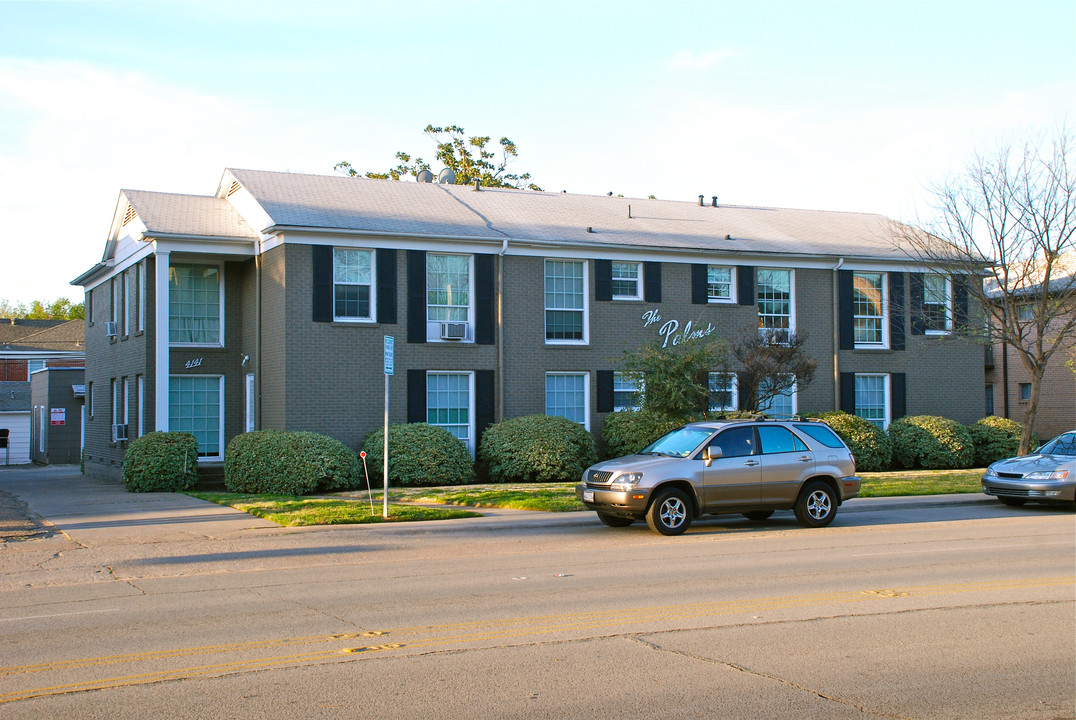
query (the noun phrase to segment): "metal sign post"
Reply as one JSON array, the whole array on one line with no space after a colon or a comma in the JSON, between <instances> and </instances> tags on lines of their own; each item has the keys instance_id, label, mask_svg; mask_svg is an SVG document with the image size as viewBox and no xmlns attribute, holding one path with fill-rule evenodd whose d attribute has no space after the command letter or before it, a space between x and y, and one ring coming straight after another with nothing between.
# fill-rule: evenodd
<instances>
[{"instance_id":1,"label":"metal sign post","mask_svg":"<svg viewBox=\"0 0 1076 720\"><path fill-rule=\"evenodd\" d=\"M388 501L389 455L389 377L394 374L394 336L384 336L384 373L385 377L384 410L384 436L383 459L383 480L384 484L383 519L389 519Z\"/></svg>"}]
</instances>

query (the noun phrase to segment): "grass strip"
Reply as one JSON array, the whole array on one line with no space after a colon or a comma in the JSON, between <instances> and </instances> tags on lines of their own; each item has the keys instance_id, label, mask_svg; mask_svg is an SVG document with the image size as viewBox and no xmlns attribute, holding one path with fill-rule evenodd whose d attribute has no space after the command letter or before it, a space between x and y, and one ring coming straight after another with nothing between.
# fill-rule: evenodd
<instances>
[{"instance_id":1,"label":"grass strip","mask_svg":"<svg viewBox=\"0 0 1076 720\"><path fill-rule=\"evenodd\" d=\"M234 508L271 521L283 526L303 526L439 520L480 516L477 512L447 508L431 508L414 505L389 504L389 519L382 518L383 504L375 502L373 514L368 499L264 495L214 492L187 492L190 496Z\"/></svg>"}]
</instances>

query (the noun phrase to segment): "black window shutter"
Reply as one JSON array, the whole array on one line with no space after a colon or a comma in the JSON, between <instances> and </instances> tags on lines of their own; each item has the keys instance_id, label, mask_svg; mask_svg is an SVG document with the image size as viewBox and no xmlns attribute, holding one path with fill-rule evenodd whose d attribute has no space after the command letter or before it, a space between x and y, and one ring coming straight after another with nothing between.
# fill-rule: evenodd
<instances>
[{"instance_id":1,"label":"black window shutter","mask_svg":"<svg viewBox=\"0 0 1076 720\"><path fill-rule=\"evenodd\" d=\"M855 415L855 374L848 372L840 372L840 411Z\"/></svg>"},{"instance_id":2,"label":"black window shutter","mask_svg":"<svg viewBox=\"0 0 1076 720\"><path fill-rule=\"evenodd\" d=\"M954 323L954 330L958 330L967 326L969 310L969 300L968 283L970 280L970 276L964 275L952 275L953 301Z\"/></svg>"},{"instance_id":3,"label":"black window shutter","mask_svg":"<svg viewBox=\"0 0 1076 720\"><path fill-rule=\"evenodd\" d=\"M737 268L737 283L738 305L755 305L755 268L752 266L741 266Z\"/></svg>"},{"instance_id":4,"label":"black window shutter","mask_svg":"<svg viewBox=\"0 0 1076 720\"><path fill-rule=\"evenodd\" d=\"M908 304L909 310L911 317L911 333L914 335L924 335L926 330L923 312L924 286L924 277L922 273L909 273L909 286L910 296Z\"/></svg>"},{"instance_id":5,"label":"black window shutter","mask_svg":"<svg viewBox=\"0 0 1076 720\"><path fill-rule=\"evenodd\" d=\"M897 351L902 351L906 349L905 332L904 272L890 272L888 278L889 288L889 314L890 336L890 349Z\"/></svg>"},{"instance_id":6,"label":"black window shutter","mask_svg":"<svg viewBox=\"0 0 1076 720\"><path fill-rule=\"evenodd\" d=\"M647 262L643 264L644 284L644 300L647 302L658 303L662 302L662 264L659 262Z\"/></svg>"},{"instance_id":7,"label":"black window shutter","mask_svg":"<svg viewBox=\"0 0 1076 720\"><path fill-rule=\"evenodd\" d=\"M408 369L407 374L407 415L408 423L427 423L426 390L426 369Z\"/></svg>"},{"instance_id":8,"label":"black window shutter","mask_svg":"<svg viewBox=\"0 0 1076 720\"><path fill-rule=\"evenodd\" d=\"M496 256L492 254L477 254L474 256L475 276L476 318L475 339L476 344L492 345L495 341L495 266Z\"/></svg>"},{"instance_id":9,"label":"black window shutter","mask_svg":"<svg viewBox=\"0 0 1076 720\"><path fill-rule=\"evenodd\" d=\"M899 419L907 414L906 407L906 373L893 373L890 375L891 405L891 416L893 420Z\"/></svg>"},{"instance_id":10,"label":"black window shutter","mask_svg":"<svg viewBox=\"0 0 1076 720\"><path fill-rule=\"evenodd\" d=\"M426 272L426 252L418 250L407 250L408 316L407 343L426 343L426 288L425 284Z\"/></svg>"},{"instance_id":11,"label":"black window shutter","mask_svg":"<svg viewBox=\"0 0 1076 720\"><path fill-rule=\"evenodd\" d=\"M708 304L708 266L704 264L691 264L691 300L692 304Z\"/></svg>"},{"instance_id":12,"label":"black window shutter","mask_svg":"<svg viewBox=\"0 0 1076 720\"><path fill-rule=\"evenodd\" d=\"M598 370L596 373L597 387L597 393L596 412L612 412L614 405L613 393L614 385L614 372L609 370Z\"/></svg>"},{"instance_id":13,"label":"black window shutter","mask_svg":"<svg viewBox=\"0 0 1076 720\"><path fill-rule=\"evenodd\" d=\"M609 301L612 299L611 278L611 260L595 259L595 301Z\"/></svg>"},{"instance_id":14,"label":"black window shutter","mask_svg":"<svg viewBox=\"0 0 1076 720\"><path fill-rule=\"evenodd\" d=\"M383 324L395 324L397 320L397 250L383 249L377 249L376 254L377 280L377 322Z\"/></svg>"},{"instance_id":15,"label":"black window shutter","mask_svg":"<svg viewBox=\"0 0 1076 720\"><path fill-rule=\"evenodd\" d=\"M476 403L475 414L477 443L476 448L480 444L482 435L486 428L493 424L495 420L495 370L477 370L475 376L475 399Z\"/></svg>"},{"instance_id":16,"label":"black window shutter","mask_svg":"<svg viewBox=\"0 0 1076 720\"><path fill-rule=\"evenodd\" d=\"M332 246L312 245L312 318L314 322L331 322L333 318L333 250Z\"/></svg>"},{"instance_id":17,"label":"black window shutter","mask_svg":"<svg viewBox=\"0 0 1076 720\"><path fill-rule=\"evenodd\" d=\"M854 281L853 272L848 270L839 270L838 275L839 325L839 347L843 350L854 350L854 311L853 307L854 295Z\"/></svg>"}]
</instances>

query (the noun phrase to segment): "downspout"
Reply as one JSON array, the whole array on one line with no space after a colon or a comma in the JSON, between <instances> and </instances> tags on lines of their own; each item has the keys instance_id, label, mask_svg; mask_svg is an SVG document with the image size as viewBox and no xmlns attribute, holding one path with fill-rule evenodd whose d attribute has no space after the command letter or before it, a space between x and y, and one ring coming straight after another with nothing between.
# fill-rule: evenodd
<instances>
[{"instance_id":1,"label":"downspout","mask_svg":"<svg viewBox=\"0 0 1076 720\"><path fill-rule=\"evenodd\" d=\"M256 371L254 385L255 417L255 430L263 429L262 420L262 400L260 391L262 384L262 280L261 243L259 239L256 246L255 262L256 272L256 310L255 314L256 348Z\"/></svg>"},{"instance_id":2,"label":"downspout","mask_svg":"<svg viewBox=\"0 0 1076 720\"><path fill-rule=\"evenodd\" d=\"M497 376L496 419L498 423L503 421L504 414L503 405L504 380L503 337L503 269L504 257L508 248L508 238L503 238L502 247L498 255L497 302Z\"/></svg>"},{"instance_id":3,"label":"downspout","mask_svg":"<svg viewBox=\"0 0 1076 720\"><path fill-rule=\"evenodd\" d=\"M833 354L834 410L841 410L839 361L840 339L840 309L839 286L839 272L843 265L845 259L841 256L833 270L832 292L833 296Z\"/></svg>"}]
</instances>

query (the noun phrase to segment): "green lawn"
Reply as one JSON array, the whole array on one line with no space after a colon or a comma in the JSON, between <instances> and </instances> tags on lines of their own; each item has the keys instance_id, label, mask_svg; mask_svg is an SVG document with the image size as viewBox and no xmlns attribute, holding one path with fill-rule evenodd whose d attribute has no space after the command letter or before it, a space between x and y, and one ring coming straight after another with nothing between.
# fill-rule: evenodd
<instances>
[{"instance_id":1,"label":"green lawn","mask_svg":"<svg viewBox=\"0 0 1076 720\"><path fill-rule=\"evenodd\" d=\"M481 513L459 509L455 507L499 508L559 512L577 511L585 509L575 496L575 483L543 483L539 484L499 484L427 488L415 487L389 488L389 521L422 521L476 516ZM319 497L303 497L200 492L189 492L191 496L232 507L286 526L345 524L385 522L382 517L383 503L381 490L373 492L373 514L370 510L370 497L368 491L350 491ZM982 469L962 470L898 471L859 474L863 481L860 497L878 497L976 493L981 492Z\"/></svg>"}]
</instances>

